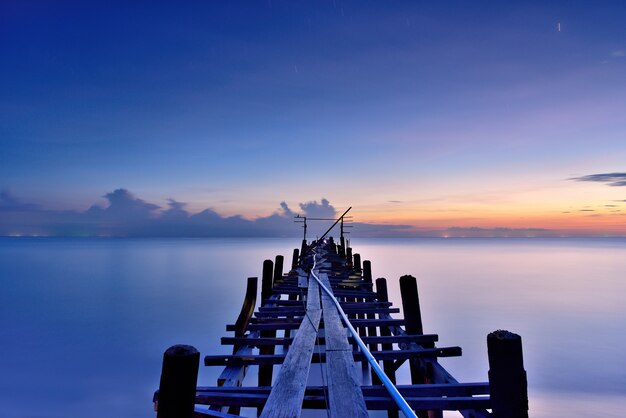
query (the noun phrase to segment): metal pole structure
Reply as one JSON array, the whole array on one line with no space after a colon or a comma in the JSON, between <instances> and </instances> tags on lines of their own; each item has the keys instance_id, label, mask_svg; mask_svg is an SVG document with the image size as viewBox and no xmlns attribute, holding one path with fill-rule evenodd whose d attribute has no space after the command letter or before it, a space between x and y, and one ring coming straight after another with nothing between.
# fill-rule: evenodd
<instances>
[{"instance_id":1,"label":"metal pole structure","mask_svg":"<svg viewBox=\"0 0 626 418\"><path fill-rule=\"evenodd\" d=\"M314 245L311 246L307 248L306 253L308 254L309 251L314 249L320 242L322 242L326 235L335 227L337 223L341 221L343 222L343 218L352 208L353 207L349 207L333 224L320 238L318 238ZM304 254L302 254L301 257L304 257Z\"/></svg>"}]
</instances>

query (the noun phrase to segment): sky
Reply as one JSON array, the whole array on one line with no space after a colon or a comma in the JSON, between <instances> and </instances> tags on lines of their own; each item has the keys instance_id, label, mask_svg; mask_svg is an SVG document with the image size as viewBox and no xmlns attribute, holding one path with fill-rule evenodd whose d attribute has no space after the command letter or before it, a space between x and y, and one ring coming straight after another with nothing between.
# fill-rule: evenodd
<instances>
[{"instance_id":1,"label":"sky","mask_svg":"<svg viewBox=\"0 0 626 418\"><path fill-rule=\"evenodd\" d=\"M626 3L619 1L488 2L484 1L245 1L212 2L24 1L8 0L0 2L0 235L158 235L203 230L207 234L241 234L242 227L253 235L271 234L267 222L279 218L292 229L291 216L326 207L340 213L349 207L361 230L377 236L572 235L626 235ZM172 210L184 221L185 226L171 223ZM203 213L212 215L216 223L198 221ZM276 226L280 236L289 230Z\"/></svg>"}]
</instances>

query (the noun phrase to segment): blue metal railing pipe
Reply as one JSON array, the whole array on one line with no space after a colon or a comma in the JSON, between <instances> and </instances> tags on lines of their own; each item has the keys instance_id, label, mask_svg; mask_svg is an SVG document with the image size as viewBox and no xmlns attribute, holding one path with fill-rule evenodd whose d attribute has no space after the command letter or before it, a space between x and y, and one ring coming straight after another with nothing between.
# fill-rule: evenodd
<instances>
[{"instance_id":1,"label":"blue metal railing pipe","mask_svg":"<svg viewBox=\"0 0 626 418\"><path fill-rule=\"evenodd\" d=\"M327 288L315 274L314 271L316 264L316 257L317 253L314 252L314 263L310 273L315 279L326 294L330 297L343 321L369 363L394 401L407 418L417 418L417 416L395 386L383 371L378 363L358 334L358 333L351 324L347 316L334 296L330 289Z\"/></svg>"}]
</instances>

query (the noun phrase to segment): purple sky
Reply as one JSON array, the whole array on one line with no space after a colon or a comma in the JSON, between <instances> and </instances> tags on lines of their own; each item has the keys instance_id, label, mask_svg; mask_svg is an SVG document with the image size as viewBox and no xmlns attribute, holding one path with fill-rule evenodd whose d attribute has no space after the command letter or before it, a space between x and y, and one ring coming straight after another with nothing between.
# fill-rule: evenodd
<instances>
[{"instance_id":1,"label":"purple sky","mask_svg":"<svg viewBox=\"0 0 626 418\"><path fill-rule=\"evenodd\" d=\"M22 204L35 204L49 212L86 213L93 204L108 207L105 195L123 187L143 201L168 209L168 198L185 203L189 215L210 208L223 218L240 214L248 220L273 216L282 201L297 209L299 203L326 198L339 210L353 205L357 220L443 230L451 227L557 229L561 231L623 233L626 221L622 212L626 188L605 182L570 179L626 172L626 7L623 2L441 2L437 3L345 1L295 2L274 0L266 2L156 2L4 1L0 8L0 190ZM19 219L33 227L42 221L24 210Z\"/></svg>"}]
</instances>

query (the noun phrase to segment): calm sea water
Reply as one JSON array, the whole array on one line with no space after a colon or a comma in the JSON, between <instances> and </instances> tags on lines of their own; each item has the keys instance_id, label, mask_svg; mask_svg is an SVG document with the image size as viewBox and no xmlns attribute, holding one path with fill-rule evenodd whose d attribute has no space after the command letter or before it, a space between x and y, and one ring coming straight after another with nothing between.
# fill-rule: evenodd
<instances>
[{"instance_id":1,"label":"calm sea water","mask_svg":"<svg viewBox=\"0 0 626 418\"><path fill-rule=\"evenodd\" d=\"M233 323L240 309L247 276L260 276L262 261L282 253L288 261L298 239L49 239L0 238L0 416L8 418L155 417L150 399L158 384L163 350L173 344L184 343L196 346L203 353L226 353L229 348L218 345L226 323ZM425 332L440 334L440 345L462 345L463 357L441 361L461 381L487 381L486 333L498 329L507 329L522 334L532 417L623 417L626 412L626 240L618 239L355 239L352 246L366 259L372 259L374 277L387 277L392 301L401 306L397 280L402 274L413 274L418 280ZM201 368L199 384L213 384L220 368Z\"/></svg>"}]
</instances>

